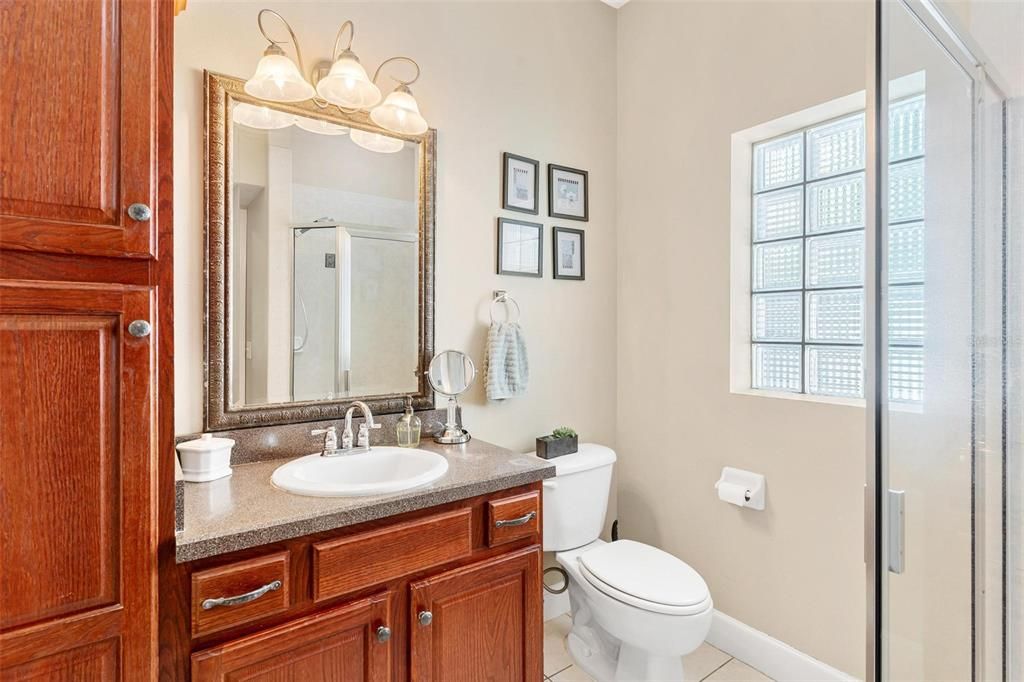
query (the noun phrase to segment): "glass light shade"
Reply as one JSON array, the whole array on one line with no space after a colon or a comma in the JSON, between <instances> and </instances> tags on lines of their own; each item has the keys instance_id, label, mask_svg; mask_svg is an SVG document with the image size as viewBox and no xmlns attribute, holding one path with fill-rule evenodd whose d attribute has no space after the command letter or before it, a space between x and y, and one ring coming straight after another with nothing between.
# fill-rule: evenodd
<instances>
[{"instance_id":1,"label":"glass light shade","mask_svg":"<svg viewBox=\"0 0 1024 682\"><path fill-rule=\"evenodd\" d=\"M270 101L285 102L294 102L307 100L315 96L315 89L302 75L294 62L285 55L269 51L260 59L255 73L244 85L245 92L254 97Z\"/></svg>"},{"instance_id":2,"label":"glass light shade","mask_svg":"<svg viewBox=\"0 0 1024 682\"><path fill-rule=\"evenodd\" d=\"M309 132L324 135L333 136L344 135L349 132L349 128L333 123L318 119L314 119L298 116L295 120L295 124L300 128Z\"/></svg>"},{"instance_id":3,"label":"glass light shade","mask_svg":"<svg viewBox=\"0 0 1024 682\"><path fill-rule=\"evenodd\" d=\"M400 139L394 138L379 134L353 128L350 132L351 141L359 146L370 151L381 153L395 153L402 150L404 146L404 142Z\"/></svg>"},{"instance_id":4,"label":"glass light shade","mask_svg":"<svg viewBox=\"0 0 1024 682\"><path fill-rule=\"evenodd\" d=\"M259 106L241 102L235 104L232 113L232 120L237 123L249 127L259 129L279 129L289 127L294 121L294 117L283 112L271 109L265 106Z\"/></svg>"},{"instance_id":5,"label":"glass light shade","mask_svg":"<svg viewBox=\"0 0 1024 682\"><path fill-rule=\"evenodd\" d=\"M384 128L402 134L417 135L426 132L428 128L427 123L420 113L417 102L406 86L399 86L386 98L382 104L371 111L370 116L372 121Z\"/></svg>"},{"instance_id":6,"label":"glass light shade","mask_svg":"<svg viewBox=\"0 0 1024 682\"><path fill-rule=\"evenodd\" d=\"M381 99L381 92L371 80L355 55L347 51L333 64L328 74L317 83L316 92L325 100L340 107L352 109L364 109L376 105Z\"/></svg>"}]
</instances>

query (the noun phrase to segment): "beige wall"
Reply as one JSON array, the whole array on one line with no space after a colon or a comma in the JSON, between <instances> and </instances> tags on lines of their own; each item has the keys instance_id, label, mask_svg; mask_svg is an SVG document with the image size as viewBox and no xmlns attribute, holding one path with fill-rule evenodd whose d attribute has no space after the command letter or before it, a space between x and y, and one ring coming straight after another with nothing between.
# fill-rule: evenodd
<instances>
[{"instance_id":1,"label":"beige wall","mask_svg":"<svg viewBox=\"0 0 1024 682\"><path fill-rule=\"evenodd\" d=\"M657 544L693 565L708 582L717 609L853 675L863 675L865 592L863 553L864 412L863 408L730 394L730 136L735 132L864 89L871 42L871 14L868 2L709 2L657 3L635 0L619 11L619 219L618 505L622 535ZM767 477L767 509L762 512L745 511L718 501L713 486L726 464L762 473Z\"/></svg>"},{"instance_id":2,"label":"beige wall","mask_svg":"<svg viewBox=\"0 0 1024 682\"><path fill-rule=\"evenodd\" d=\"M256 14L262 6L279 10L295 28L309 64L329 55L338 25L349 17L359 28L355 48L364 64L374 68L384 57L406 53L419 60L424 74L414 90L426 119L438 130L436 347L466 349L481 367L491 290L506 287L520 303L530 352L531 382L527 396L497 405L486 405L481 378L464 400L465 423L475 435L515 449L532 448L534 438L562 424L574 425L585 439L614 444L616 385L615 157L616 113L616 11L597 2L511 3L415 2L411 3L274 2L252 3L198 0L175 20L176 429L180 434L202 429L202 330L203 272L202 155L203 149L202 68L245 77L252 72L265 45L256 27ZM590 220L585 226L587 237L587 281L577 282L551 280L550 229L557 222L545 217L544 279L495 276L495 222L500 212L500 156L503 151L590 170ZM542 164L541 196L547 195Z\"/></svg>"}]
</instances>

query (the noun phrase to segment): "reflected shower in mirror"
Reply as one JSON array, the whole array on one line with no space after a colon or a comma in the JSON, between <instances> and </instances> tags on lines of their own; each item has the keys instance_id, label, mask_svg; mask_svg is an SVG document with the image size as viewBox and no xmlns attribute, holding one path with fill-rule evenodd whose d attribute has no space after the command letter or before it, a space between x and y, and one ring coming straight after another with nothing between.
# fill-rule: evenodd
<instances>
[{"instance_id":1,"label":"reflected shower in mirror","mask_svg":"<svg viewBox=\"0 0 1024 682\"><path fill-rule=\"evenodd\" d=\"M229 209L231 293L230 407L237 407L417 392L419 359L419 143L391 137L387 153L368 150L355 141L347 126L232 101Z\"/></svg>"}]
</instances>

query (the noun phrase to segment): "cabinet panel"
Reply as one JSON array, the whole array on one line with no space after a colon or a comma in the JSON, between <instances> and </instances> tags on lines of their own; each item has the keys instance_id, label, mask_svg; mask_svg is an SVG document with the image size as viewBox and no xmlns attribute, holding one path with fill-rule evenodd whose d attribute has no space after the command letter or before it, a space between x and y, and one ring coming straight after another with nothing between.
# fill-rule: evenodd
<instances>
[{"instance_id":1,"label":"cabinet panel","mask_svg":"<svg viewBox=\"0 0 1024 682\"><path fill-rule=\"evenodd\" d=\"M151 256L154 252L154 220L132 220L127 206L140 202L156 210L156 198L157 0L10 0L0 4L0 119L5 134L0 135L0 244L1 248L101 255Z\"/></svg>"},{"instance_id":2,"label":"cabinet panel","mask_svg":"<svg viewBox=\"0 0 1024 682\"><path fill-rule=\"evenodd\" d=\"M38 658L22 665L0 671L0 682L69 682L114 680L118 678L119 662L119 643L117 639L112 639Z\"/></svg>"},{"instance_id":3,"label":"cabinet panel","mask_svg":"<svg viewBox=\"0 0 1024 682\"><path fill-rule=\"evenodd\" d=\"M314 601L321 601L381 583L468 556L472 553L472 509L465 508L338 539L313 544L314 570Z\"/></svg>"},{"instance_id":4,"label":"cabinet panel","mask_svg":"<svg viewBox=\"0 0 1024 682\"><path fill-rule=\"evenodd\" d=\"M542 679L541 553L538 546L443 573L411 584L410 618L411 638L411 675L413 682L476 682L483 679L492 682L533 682Z\"/></svg>"},{"instance_id":5,"label":"cabinet panel","mask_svg":"<svg viewBox=\"0 0 1024 682\"><path fill-rule=\"evenodd\" d=\"M75 286L0 282L0 385L11 391L0 402L0 577L0 666L8 675L35 659L42 668L78 658L101 661L85 650L91 645L121 637L116 649L117 669L141 673L153 669L156 547L153 507L155 461L153 348L150 338L132 338L125 330L132 319L152 319L153 301L150 289L92 285Z\"/></svg>"},{"instance_id":6,"label":"cabinet panel","mask_svg":"<svg viewBox=\"0 0 1024 682\"><path fill-rule=\"evenodd\" d=\"M376 632L381 626L389 627L390 593L381 593L369 598L303 618L197 653L192 656L192 682L303 680L313 682L389 682L391 674L392 640L380 641Z\"/></svg>"},{"instance_id":7,"label":"cabinet panel","mask_svg":"<svg viewBox=\"0 0 1024 682\"><path fill-rule=\"evenodd\" d=\"M286 610L290 603L289 553L285 551L273 555L235 563L192 574L192 635L196 637L257 620ZM204 601L258 594L252 600L230 605L219 605L212 608L203 608Z\"/></svg>"}]
</instances>

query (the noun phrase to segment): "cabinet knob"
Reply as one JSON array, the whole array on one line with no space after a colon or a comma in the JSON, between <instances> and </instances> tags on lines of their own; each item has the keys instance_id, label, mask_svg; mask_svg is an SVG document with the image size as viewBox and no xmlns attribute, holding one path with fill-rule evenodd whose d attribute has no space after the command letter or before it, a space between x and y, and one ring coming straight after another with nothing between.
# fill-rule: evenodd
<instances>
[{"instance_id":1,"label":"cabinet knob","mask_svg":"<svg viewBox=\"0 0 1024 682\"><path fill-rule=\"evenodd\" d=\"M377 628L376 634L378 642L384 643L389 641L391 637L391 629L386 626L382 625Z\"/></svg>"},{"instance_id":2,"label":"cabinet knob","mask_svg":"<svg viewBox=\"0 0 1024 682\"><path fill-rule=\"evenodd\" d=\"M152 330L151 325L147 320L133 320L128 326L128 332L134 337L141 338L149 336Z\"/></svg>"},{"instance_id":3,"label":"cabinet knob","mask_svg":"<svg viewBox=\"0 0 1024 682\"><path fill-rule=\"evenodd\" d=\"M418 621L421 626L429 626L432 622L433 617L431 611L420 611L418 615Z\"/></svg>"},{"instance_id":4,"label":"cabinet knob","mask_svg":"<svg viewBox=\"0 0 1024 682\"><path fill-rule=\"evenodd\" d=\"M129 217L136 221L143 222L150 220L152 212L148 205L140 203L133 203L127 209Z\"/></svg>"}]
</instances>

